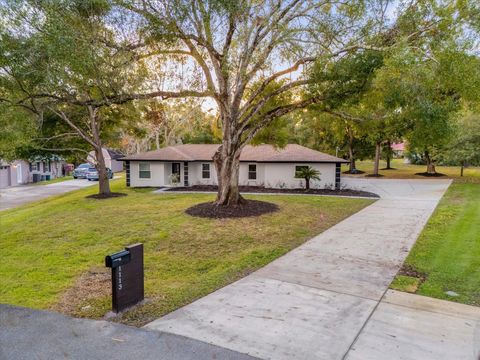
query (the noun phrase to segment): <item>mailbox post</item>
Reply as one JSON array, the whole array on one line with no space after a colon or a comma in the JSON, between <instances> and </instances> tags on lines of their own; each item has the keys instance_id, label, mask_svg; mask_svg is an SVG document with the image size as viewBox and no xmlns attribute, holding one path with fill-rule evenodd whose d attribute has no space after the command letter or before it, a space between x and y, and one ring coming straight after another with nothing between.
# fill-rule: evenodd
<instances>
[{"instance_id":1,"label":"mailbox post","mask_svg":"<svg viewBox=\"0 0 480 360\"><path fill-rule=\"evenodd\" d=\"M143 244L139 243L127 247L123 250L111 255L105 257L105 266L112 268L112 310L117 313L127 308L136 304L144 299L144 278L143 255Z\"/></svg>"}]
</instances>

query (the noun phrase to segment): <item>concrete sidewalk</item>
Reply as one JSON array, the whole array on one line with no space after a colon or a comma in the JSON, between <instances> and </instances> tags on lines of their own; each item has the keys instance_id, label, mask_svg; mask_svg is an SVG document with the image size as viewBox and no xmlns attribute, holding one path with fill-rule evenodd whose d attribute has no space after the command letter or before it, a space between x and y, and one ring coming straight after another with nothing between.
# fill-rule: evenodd
<instances>
[{"instance_id":1,"label":"concrete sidewalk","mask_svg":"<svg viewBox=\"0 0 480 360\"><path fill-rule=\"evenodd\" d=\"M450 182L442 180L398 180L346 179L347 186L377 193L381 199L258 271L193 303L147 325L147 328L182 335L264 359L343 359L356 352L358 359L371 359L375 353L384 359L464 359L466 347L469 355L474 353L474 335L459 341L460 335L436 344L432 357L416 356L428 354L428 350L416 352L408 348L398 350L391 356L380 351L367 335L374 321L382 321L382 313L393 304L381 303L389 285ZM440 333L449 333L450 322L438 320L431 339ZM478 321L471 319L458 334L478 332ZM415 308L411 307L408 314L415 325ZM414 326L406 336L414 339L416 335ZM394 346L401 346L409 342L397 343L393 340ZM395 322L384 324L397 329ZM479 308L471 308L470 313L477 313ZM368 351L370 345L377 352ZM432 344L425 340L426 347ZM420 326L425 317L418 321Z\"/></svg>"},{"instance_id":2,"label":"concrete sidewalk","mask_svg":"<svg viewBox=\"0 0 480 360\"><path fill-rule=\"evenodd\" d=\"M420 359L433 360L441 359L470 360L480 360L480 308L391 290L388 291L353 345L346 358L350 360L374 360L395 359L416 360Z\"/></svg>"},{"instance_id":3,"label":"concrete sidewalk","mask_svg":"<svg viewBox=\"0 0 480 360\"><path fill-rule=\"evenodd\" d=\"M80 189L86 187L95 185L99 186L97 182L91 182L85 179L74 179L61 182L43 185L42 184L32 185L23 185L1 189L0 190L0 211L20 206L24 204L53 196Z\"/></svg>"},{"instance_id":4,"label":"concrete sidewalk","mask_svg":"<svg viewBox=\"0 0 480 360\"><path fill-rule=\"evenodd\" d=\"M236 360L255 360L252 357L195 340L176 335L150 331L104 321L77 319L55 313L5 305L0 305L0 360L68 359L81 360L102 360L106 359L123 360L141 359L146 360L211 360L215 359Z\"/></svg>"}]
</instances>

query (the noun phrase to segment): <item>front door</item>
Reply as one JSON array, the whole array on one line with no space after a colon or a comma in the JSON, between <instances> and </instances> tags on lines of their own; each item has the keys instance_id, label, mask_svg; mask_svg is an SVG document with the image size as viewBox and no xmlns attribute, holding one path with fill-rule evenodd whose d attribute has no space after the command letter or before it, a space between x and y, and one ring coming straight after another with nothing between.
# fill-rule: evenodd
<instances>
[{"instance_id":1,"label":"front door","mask_svg":"<svg viewBox=\"0 0 480 360\"><path fill-rule=\"evenodd\" d=\"M181 181L180 176L181 176L180 163L172 163L172 178L175 177L175 180L171 182L179 183Z\"/></svg>"}]
</instances>

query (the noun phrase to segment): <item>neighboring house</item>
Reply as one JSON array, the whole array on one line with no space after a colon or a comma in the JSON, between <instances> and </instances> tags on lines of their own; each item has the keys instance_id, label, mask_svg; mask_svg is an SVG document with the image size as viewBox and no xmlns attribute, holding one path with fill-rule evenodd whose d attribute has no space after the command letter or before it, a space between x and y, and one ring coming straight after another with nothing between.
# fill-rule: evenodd
<instances>
[{"instance_id":1,"label":"neighboring house","mask_svg":"<svg viewBox=\"0 0 480 360\"><path fill-rule=\"evenodd\" d=\"M22 160L16 160L9 163L0 160L0 188L5 188L7 187L53 179L64 176L64 167L66 163L64 160L56 156L52 156L48 158L36 158L30 161Z\"/></svg>"},{"instance_id":2,"label":"neighboring house","mask_svg":"<svg viewBox=\"0 0 480 360\"><path fill-rule=\"evenodd\" d=\"M8 163L0 159L0 189L8 187L17 185L28 182L28 175L29 163L22 160L18 160Z\"/></svg>"},{"instance_id":3,"label":"neighboring house","mask_svg":"<svg viewBox=\"0 0 480 360\"><path fill-rule=\"evenodd\" d=\"M406 149L406 143L404 142L400 143L393 143L391 146L392 151L394 154L394 156L398 158L403 157Z\"/></svg>"},{"instance_id":4,"label":"neighboring house","mask_svg":"<svg viewBox=\"0 0 480 360\"><path fill-rule=\"evenodd\" d=\"M304 188L304 180L296 177L296 172L303 166L311 166L319 171L321 180L312 182L311 188L340 188L340 164L348 161L295 144L289 144L285 148L277 149L270 145L246 146L240 155L239 185L262 186L268 188ZM219 144L184 144L186 145L171 146L155 151L151 151L125 157L126 171L127 186L138 187L217 185L217 175L212 159L214 154L218 148ZM171 181L175 179L179 181Z\"/></svg>"},{"instance_id":5,"label":"neighboring house","mask_svg":"<svg viewBox=\"0 0 480 360\"><path fill-rule=\"evenodd\" d=\"M116 150L108 149L103 147L102 151L105 161L106 167L111 169L113 173L123 171L123 163L120 159L125 155ZM87 156L87 160L89 163L96 164L96 158L95 151L91 151Z\"/></svg>"}]
</instances>

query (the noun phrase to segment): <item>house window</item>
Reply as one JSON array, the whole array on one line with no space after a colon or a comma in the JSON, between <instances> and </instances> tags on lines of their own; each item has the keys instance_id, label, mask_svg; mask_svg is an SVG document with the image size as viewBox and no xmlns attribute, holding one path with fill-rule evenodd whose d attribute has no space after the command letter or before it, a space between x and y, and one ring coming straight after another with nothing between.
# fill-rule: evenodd
<instances>
[{"instance_id":1,"label":"house window","mask_svg":"<svg viewBox=\"0 0 480 360\"><path fill-rule=\"evenodd\" d=\"M293 177L298 178L303 178L300 176L298 176L298 173L303 170L308 168L308 166L306 165L302 165L300 166L295 166L295 176Z\"/></svg>"},{"instance_id":2,"label":"house window","mask_svg":"<svg viewBox=\"0 0 480 360\"><path fill-rule=\"evenodd\" d=\"M151 178L150 163L139 163L139 178L144 179L149 179Z\"/></svg>"},{"instance_id":3,"label":"house window","mask_svg":"<svg viewBox=\"0 0 480 360\"><path fill-rule=\"evenodd\" d=\"M45 161L41 164L43 164L43 170L44 174L46 172L51 172L51 165L50 161Z\"/></svg>"},{"instance_id":4,"label":"house window","mask_svg":"<svg viewBox=\"0 0 480 360\"><path fill-rule=\"evenodd\" d=\"M41 170L41 163L40 162L36 162L36 169L34 169L40 172Z\"/></svg>"},{"instance_id":5,"label":"house window","mask_svg":"<svg viewBox=\"0 0 480 360\"><path fill-rule=\"evenodd\" d=\"M210 179L210 164L206 163L207 164L202 164L202 179Z\"/></svg>"},{"instance_id":6,"label":"house window","mask_svg":"<svg viewBox=\"0 0 480 360\"><path fill-rule=\"evenodd\" d=\"M251 180L256 180L257 178L257 168L256 164L249 164L248 167L248 179Z\"/></svg>"}]
</instances>

